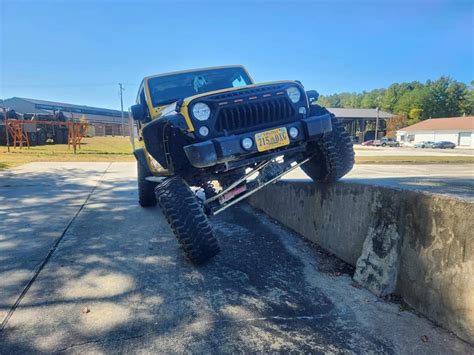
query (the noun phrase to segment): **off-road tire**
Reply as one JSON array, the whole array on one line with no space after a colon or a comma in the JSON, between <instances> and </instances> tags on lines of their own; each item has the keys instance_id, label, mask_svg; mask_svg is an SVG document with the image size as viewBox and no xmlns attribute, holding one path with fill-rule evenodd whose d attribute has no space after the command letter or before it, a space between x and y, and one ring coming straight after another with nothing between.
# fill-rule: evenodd
<instances>
[{"instance_id":1,"label":"off-road tire","mask_svg":"<svg viewBox=\"0 0 474 355\"><path fill-rule=\"evenodd\" d=\"M55 132L54 139L54 143L57 144L64 144L63 137L64 139L63 134L61 130L56 130Z\"/></svg>"},{"instance_id":2,"label":"off-road tire","mask_svg":"<svg viewBox=\"0 0 474 355\"><path fill-rule=\"evenodd\" d=\"M318 116L326 114L331 114L332 132L326 134L318 141L309 144L308 153L315 154L311 160L301 166L302 170L315 182L328 183L334 182L341 178L351 170L354 164L354 152L352 143L349 135L344 129L341 123L337 120L335 116L326 109L317 105L312 105L310 110L311 116Z\"/></svg>"},{"instance_id":3,"label":"off-road tire","mask_svg":"<svg viewBox=\"0 0 474 355\"><path fill-rule=\"evenodd\" d=\"M29 144L30 146L34 146L38 145L38 136L36 132L30 132L29 134L28 132Z\"/></svg>"},{"instance_id":4,"label":"off-road tire","mask_svg":"<svg viewBox=\"0 0 474 355\"><path fill-rule=\"evenodd\" d=\"M152 175L147 167L144 167L140 161L137 161L137 165L138 199L140 206L145 207L149 207L156 206L157 202L155 195L155 189L157 184L146 180L146 178Z\"/></svg>"},{"instance_id":5,"label":"off-road tire","mask_svg":"<svg viewBox=\"0 0 474 355\"><path fill-rule=\"evenodd\" d=\"M69 134L68 130L63 130L62 132L63 138L63 142L64 144L68 144L69 142Z\"/></svg>"},{"instance_id":6,"label":"off-road tire","mask_svg":"<svg viewBox=\"0 0 474 355\"><path fill-rule=\"evenodd\" d=\"M204 212L197 200L193 192L184 180L181 177L178 176L167 179L156 187L156 197L160 206L178 241L182 246L186 255L191 262L197 265L202 264L210 259L219 252L219 246L212 229Z\"/></svg>"},{"instance_id":7,"label":"off-road tire","mask_svg":"<svg viewBox=\"0 0 474 355\"><path fill-rule=\"evenodd\" d=\"M45 131L43 130L41 130L37 132L37 145L41 146L46 144L47 139L47 135Z\"/></svg>"}]
</instances>

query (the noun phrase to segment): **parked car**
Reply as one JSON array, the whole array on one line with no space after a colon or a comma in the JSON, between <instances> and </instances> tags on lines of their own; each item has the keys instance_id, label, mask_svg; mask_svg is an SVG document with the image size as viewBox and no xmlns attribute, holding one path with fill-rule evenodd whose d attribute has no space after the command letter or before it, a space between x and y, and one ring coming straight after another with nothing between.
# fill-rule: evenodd
<instances>
[{"instance_id":1,"label":"parked car","mask_svg":"<svg viewBox=\"0 0 474 355\"><path fill-rule=\"evenodd\" d=\"M435 142L431 141L422 141L417 143L413 146L416 148L432 148Z\"/></svg>"},{"instance_id":2,"label":"parked car","mask_svg":"<svg viewBox=\"0 0 474 355\"><path fill-rule=\"evenodd\" d=\"M380 146L384 147L386 146L393 147L399 147L400 145L400 143L395 140L396 139L383 137L382 139L374 141L374 144L372 144L376 146Z\"/></svg>"},{"instance_id":3,"label":"parked car","mask_svg":"<svg viewBox=\"0 0 474 355\"><path fill-rule=\"evenodd\" d=\"M365 141L361 144L364 146L373 146L374 144L374 140L368 140L366 141Z\"/></svg>"},{"instance_id":4,"label":"parked car","mask_svg":"<svg viewBox=\"0 0 474 355\"><path fill-rule=\"evenodd\" d=\"M439 142L435 142L432 146L432 148L445 149L449 149L447 148L453 149L457 146L453 143L448 141L441 141Z\"/></svg>"}]
</instances>

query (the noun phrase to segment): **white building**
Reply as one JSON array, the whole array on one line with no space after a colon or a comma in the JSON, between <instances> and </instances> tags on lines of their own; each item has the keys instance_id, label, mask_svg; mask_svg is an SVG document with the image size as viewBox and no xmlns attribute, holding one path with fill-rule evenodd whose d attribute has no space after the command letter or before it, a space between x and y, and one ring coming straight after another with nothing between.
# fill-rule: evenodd
<instances>
[{"instance_id":1,"label":"white building","mask_svg":"<svg viewBox=\"0 0 474 355\"><path fill-rule=\"evenodd\" d=\"M414 144L423 141L432 141L436 142L441 141L448 141L456 144L457 146L467 148L474 148L474 116L470 116L466 117L440 118L425 120L413 125L401 129L397 131L397 140L402 143L409 144Z\"/></svg>"}]
</instances>

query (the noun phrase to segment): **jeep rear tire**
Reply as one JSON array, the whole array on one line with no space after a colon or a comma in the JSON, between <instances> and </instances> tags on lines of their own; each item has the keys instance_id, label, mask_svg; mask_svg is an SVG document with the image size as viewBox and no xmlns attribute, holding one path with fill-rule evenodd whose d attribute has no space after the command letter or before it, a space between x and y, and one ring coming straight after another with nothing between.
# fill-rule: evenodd
<instances>
[{"instance_id":1,"label":"jeep rear tire","mask_svg":"<svg viewBox=\"0 0 474 355\"><path fill-rule=\"evenodd\" d=\"M331 114L332 132L325 135L319 140L309 145L308 153L316 155L311 160L301 166L302 170L315 182L329 183L336 181L341 178L351 170L354 164L354 152L352 143L350 137L343 127L341 123L337 121L336 117L324 108L317 105L312 105L310 111L312 116L318 116L326 114Z\"/></svg>"},{"instance_id":2,"label":"jeep rear tire","mask_svg":"<svg viewBox=\"0 0 474 355\"><path fill-rule=\"evenodd\" d=\"M69 142L69 134L68 130L63 130L62 133L63 138L63 142L64 144L68 144Z\"/></svg>"},{"instance_id":3,"label":"jeep rear tire","mask_svg":"<svg viewBox=\"0 0 474 355\"><path fill-rule=\"evenodd\" d=\"M143 207L147 207L156 206L157 202L155 195L155 189L157 184L146 180L146 178L152 175L148 168L143 166L143 164L139 161L137 161L138 193L138 200L139 204Z\"/></svg>"},{"instance_id":4,"label":"jeep rear tire","mask_svg":"<svg viewBox=\"0 0 474 355\"><path fill-rule=\"evenodd\" d=\"M37 145L41 146L46 144L47 139L47 135L45 131L42 128L39 132L38 130L37 139Z\"/></svg>"},{"instance_id":5,"label":"jeep rear tire","mask_svg":"<svg viewBox=\"0 0 474 355\"><path fill-rule=\"evenodd\" d=\"M191 262L195 264L201 264L209 260L219 252L219 246L217 240L214 235L212 228L201 206L198 202L193 192L184 180L180 176L167 179L156 187L156 197L160 206L178 241L182 246L186 255Z\"/></svg>"},{"instance_id":6,"label":"jeep rear tire","mask_svg":"<svg viewBox=\"0 0 474 355\"><path fill-rule=\"evenodd\" d=\"M54 140L54 144L64 144L62 131L61 130L57 130L55 131Z\"/></svg>"},{"instance_id":7,"label":"jeep rear tire","mask_svg":"<svg viewBox=\"0 0 474 355\"><path fill-rule=\"evenodd\" d=\"M36 132L30 132L29 134L28 132L28 136L29 144L30 146L34 146L38 145L38 137Z\"/></svg>"}]
</instances>

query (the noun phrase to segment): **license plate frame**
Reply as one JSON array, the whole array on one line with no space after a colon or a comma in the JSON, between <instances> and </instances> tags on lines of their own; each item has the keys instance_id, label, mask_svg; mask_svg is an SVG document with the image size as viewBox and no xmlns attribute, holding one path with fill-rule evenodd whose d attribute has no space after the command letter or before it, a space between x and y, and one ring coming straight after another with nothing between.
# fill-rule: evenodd
<instances>
[{"instance_id":1,"label":"license plate frame","mask_svg":"<svg viewBox=\"0 0 474 355\"><path fill-rule=\"evenodd\" d=\"M255 140L257 149L260 152L262 152L281 147L286 146L290 144L288 133L286 127L277 128L261 132L254 135Z\"/></svg>"}]
</instances>

